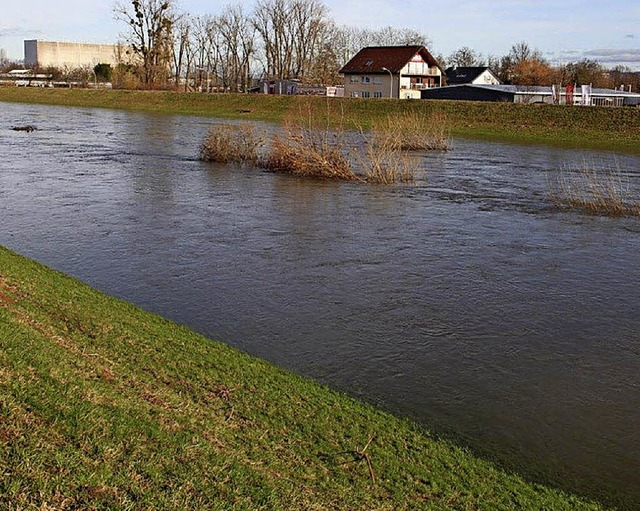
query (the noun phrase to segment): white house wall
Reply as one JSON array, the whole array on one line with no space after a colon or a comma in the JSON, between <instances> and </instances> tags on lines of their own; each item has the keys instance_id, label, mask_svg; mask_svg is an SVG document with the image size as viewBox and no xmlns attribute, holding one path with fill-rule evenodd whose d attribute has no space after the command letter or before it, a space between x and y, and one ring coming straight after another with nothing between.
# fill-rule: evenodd
<instances>
[{"instance_id":1,"label":"white house wall","mask_svg":"<svg viewBox=\"0 0 640 511\"><path fill-rule=\"evenodd\" d=\"M490 71L486 70L482 73L475 79L471 82L472 84L487 85L500 85L500 82Z\"/></svg>"},{"instance_id":2,"label":"white house wall","mask_svg":"<svg viewBox=\"0 0 640 511\"><path fill-rule=\"evenodd\" d=\"M426 62L416 63L418 62L409 62L401 71L401 75L426 76L440 76L441 72L438 67L434 67L430 68Z\"/></svg>"},{"instance_id":3,"label":"white house wall","mask_svg":"<svg viewBox=\"0 0 640 511\"><path fill-rule=\"evenodd\" d=\"M372 98L380 97L381 98L389 98L391 90L391 78L388 73L384 75L373 74L371 75L345 75L345 82L344 93L345 97ZM393 84L393 97L397 97L398 90L397 81L397 77L394 77Z\"/></svg>"}]
</instances>

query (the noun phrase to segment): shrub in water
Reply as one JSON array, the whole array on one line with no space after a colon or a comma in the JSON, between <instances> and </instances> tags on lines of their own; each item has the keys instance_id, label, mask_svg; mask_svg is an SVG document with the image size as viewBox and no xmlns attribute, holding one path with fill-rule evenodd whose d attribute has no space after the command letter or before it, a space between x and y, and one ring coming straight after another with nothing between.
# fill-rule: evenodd
<instances>
[{"instance_id":1,"label":"shrub in water","mask_svg":"<svg viewBox=\"0 0 640 511\"><path fill-rule=\"evenodd\" d=\"M200 151L200 159L204 161L224 163L233 162L258 162L259 150L263 143L262 139L256 135L254 126L242 124L238 125L225 124L211 127L206 137L202 143Z\"/></svg>"},{"instance_id":2,"label":"shrub in water","mask_svg":"<svg viewBox=\"0 0 640 511\"><path fill-rule=\"evenodd\" d=\"M584 161L581 166L574 168L566 168L562 170L554 181L550 183L550 198L559 209L581 211L589 214L607 216L640 216L640 202L631 195L628 181L624 180L617 164L614 168L604 166L597 170L595 165Z\"/></svg>"}]
</instances>

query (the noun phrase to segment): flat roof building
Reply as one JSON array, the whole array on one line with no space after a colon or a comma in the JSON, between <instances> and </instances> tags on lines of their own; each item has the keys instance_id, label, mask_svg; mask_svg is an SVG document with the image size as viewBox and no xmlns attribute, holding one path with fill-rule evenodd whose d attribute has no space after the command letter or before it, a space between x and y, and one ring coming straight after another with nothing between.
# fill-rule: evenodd
<instances>
[{"instance_id":1,"label":"flat roof building","mask_svg":"<svg viewBox=\"0 0 640 511\"><path fill-rule=\"evenodd\" d=\"M24 40L24 62L25 66L47 67L51 66L59 68L68 67L74 68L87 66L92 67L102 63L114 66L118 63L118 54L127 48L119 45L89 44L65 42L55 42L32 40Z\"/></svg>"},{"instance_id":2,"label":"flat roof building","mask_svg":"<svg viewBox=\"0 0 640 511\"><path fill-rule=\"evenodd\" d=\"M548 86L485 85L473 84L462 84L432 89L422 90L421 98L435 100L460 100L529 103L537 103L598 106L640 106L640 94L613 89L588 88L588 91L580 87L568 91L565 87L556 89Z\"/></svg>"}]
</instances>

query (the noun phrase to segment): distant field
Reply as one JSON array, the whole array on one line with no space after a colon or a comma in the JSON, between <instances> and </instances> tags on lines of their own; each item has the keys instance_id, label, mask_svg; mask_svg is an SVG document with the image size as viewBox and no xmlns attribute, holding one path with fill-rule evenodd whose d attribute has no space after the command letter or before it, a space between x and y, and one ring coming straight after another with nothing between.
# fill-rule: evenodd
<instances>
[{"instance_id":1,"label":"distant field","mask_svg":"<svg viewBox=\"0 0 640 511\"><path fill-rule=\"evenodd\" d=\"M1 509L115 509L119 510L310 509L439 509L486 510L538 509L559 510L600 509L599 505L510 475L412 424L196 334L183 327L106 296L73 279L0 248L0 500Z\"/></svg>"},{"instance_id":2,"label":"distant field","mask_svg":"<svg viewBox=\"0 0 640 511\"><path fill-rule=\"evenodd\" d=\"M318 118L326 118L328 109L332 123L341 117L349 127L367 129L373 120L401 111L414 110L438 111L446 114L452 135L527 143L536 143L579 148L588 148L640 153L640 109L630 108L576 107L477 102L342 99L313 97L228 94L185 94L168 92L88 90L76 89L11 88L0 88L0 101L24 102L58 105L111 108L162 113L259 120L280 123L289 115L295 115L301 107Z\"/></svg>"}]
</instances>

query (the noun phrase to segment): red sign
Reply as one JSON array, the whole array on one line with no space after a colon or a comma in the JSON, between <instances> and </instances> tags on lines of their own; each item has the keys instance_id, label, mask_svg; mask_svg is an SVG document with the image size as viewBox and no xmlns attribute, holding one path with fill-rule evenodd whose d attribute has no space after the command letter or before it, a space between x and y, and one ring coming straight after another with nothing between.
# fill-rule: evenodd
<instances>
[{"instance_id":1,"label":"red sign","mask_svg":"<svg viewBox=\"0 0 640 511\"><path fill-rule=\"evenodd\" d=\"M569 105L573 105L573 100L574 100L573 96L574 92L574 88L572 84L568 84L566 87L566 104Z\"/></svg>"}]
</instances>

